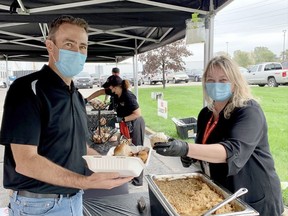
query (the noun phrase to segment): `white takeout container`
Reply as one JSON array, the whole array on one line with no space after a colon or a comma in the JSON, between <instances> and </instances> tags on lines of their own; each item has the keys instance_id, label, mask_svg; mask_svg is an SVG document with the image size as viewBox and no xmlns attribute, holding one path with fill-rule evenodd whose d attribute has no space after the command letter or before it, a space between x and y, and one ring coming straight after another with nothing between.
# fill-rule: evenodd
<instances>
[{"instance_id":1,"label":"white takeout container","mask_svg":"<svg viewBox=\"0 0 288 216\"><path fill-rule=\"evenodd\" d=\"M140 175L143 170L145 166L140 158L133 157L111 156L89 155L84 155L86 156L82 156L86 161L89 169L94 172L117 172L119 173L121 177L130 176L136 177Z\"/></svg>"},{"instance_id":2,"label":"white takeout container","mask_svg":"<svg viewBox=\"0 0 288 216\"><path fill-rule=\"evenodd\" d=\"M86 155L82 156L86 161L89 169L94 172L117 172L119 173L121 177L129 176L138 177L148 163L150 158L151 153L151 149L149 148L149 151L147 160L145 164L143 162L140 158L136 157L117 156L113 156L115 147L112 147L109 151L106 156L96 155ZM131 146L133 152L137 152L143 149L143 148L147 148L149 147L138 146Z\"/></svg>"}]
</instances>

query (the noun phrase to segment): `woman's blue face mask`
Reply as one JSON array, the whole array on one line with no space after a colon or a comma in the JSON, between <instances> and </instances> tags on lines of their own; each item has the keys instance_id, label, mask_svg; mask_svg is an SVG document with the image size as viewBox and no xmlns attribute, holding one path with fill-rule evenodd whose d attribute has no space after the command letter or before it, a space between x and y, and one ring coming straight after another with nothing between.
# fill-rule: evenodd
<instances>
[{"instance_id":1,"label":"woman's blue face mask","mask_svg":"<svg viewBox=\"0 0 288 216\"><path fill-rule=\"evenodd\" d=\"M232 94L231 89L231 83L206 83L205 85L208 96L212 98L215 101L222 101L222 102L227 100L231 98Z\"/></svg>"}]
</instances>

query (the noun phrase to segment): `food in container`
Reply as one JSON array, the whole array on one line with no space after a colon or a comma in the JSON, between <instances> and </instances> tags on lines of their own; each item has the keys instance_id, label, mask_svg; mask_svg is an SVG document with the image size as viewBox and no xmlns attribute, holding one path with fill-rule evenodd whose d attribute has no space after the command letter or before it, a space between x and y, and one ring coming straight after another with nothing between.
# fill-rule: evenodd
<instances>
[{"instance_id":1,"label":"food in container","mask_svg":"<svg viewBox=\"0 0 288 216\"><path fill-rule=\"evenodd\" d=\"M123 142L119 144L115 147L113 156L132 156L132 150L130 146L125 143L123 143Z\"/></svg>"},{"instance_id":2,"label":"food in container","mask_svg":"<svg viewBox=\"0 0 288 216\"><path fill-rule=\"evenodd\" d=\"M162 180L155 180L156 185L158 186L160 190L167 199L169 203L173 206L180 215L188 215L195 216L202 215L206 211L213 207L219 203L224 200L224 197L213 190L204 182L199 178L187 178L183 179L178 179L172 181L168 179ZM216 214L220 214L234 212L237 210L230 204L228 204L216 211Z\"/></svg>"},{"instance_id":3,"label":"food in container","mask_svg":"<svg viewBox=\"0 0 288 216\"><path fill-rule=\"evenodd\" d=\"M153 149L155 143L158 142L166 142L168 141L168 137L162 132L157 132L155 133L151 135L150 135L149 139L150 137L150 143Z\"/></svg>"},{"instance_id":4,"label":"food in container","mask_svg":"<svg viewBox=\"0 0 288 216\"><path fill-rule=\"evenodd\" d=\"M96 129L92 135L92 141L97 144L101 144L106 142L109 141L107 140L112 141L112 140L110 140L114 134L115 134L117 130L116 129L112 129L109 127L100 127L100 132L98 127L97 129ZM117 136L116 138L113 138L113 140L117 140Z\"/></svg>"},{"instance_id":5,"label":"food in container","mask_svg":"<svg viewBox=\"0 0 288 216\"><path fill-rule=\"evenodd\" d=\"M94 109L98 110L102 110L106 108L108 104L105 103L98 99L92 99L94 100L90 100L89 102L92 106Z\"/></svg>"},{"instance_id":6,"label":"food in container","mask_svg":"<svg viewBox=\"0 0 288 216\"><path fill-rule=\"evenodd\" d=\"M196 172L194 173L163 175L149 175L144 177L147 179L150 199L151 211L152 215L170 216L199 216L205 213L212 208L231 195L232 194L228 192L223 188L214 183L209 177L201 173ZM249 216L259 215L258 212L238 198L223 206L225 207L212 214L214 215L229 216L237 215L238 216L242 215Z\"/></svg>"},{"instance_id":7,"label":"food in container","mask_svg":"<svg viewBox=\"0 0 288 216\"><path fill-rule=\"evenodd\" d=\"M111 148L113 149L113 156L121 156L132 157L136 157L140 158L143 162L144 163L147 161L150 149L146 147L141 146L135 147L137 146L131 146L126 142L122 140L122 143L120 140L120 144L119 144L115 147ZM107 153L111 154L112 150L111 150Z\"/></svg>"}]
</instances>

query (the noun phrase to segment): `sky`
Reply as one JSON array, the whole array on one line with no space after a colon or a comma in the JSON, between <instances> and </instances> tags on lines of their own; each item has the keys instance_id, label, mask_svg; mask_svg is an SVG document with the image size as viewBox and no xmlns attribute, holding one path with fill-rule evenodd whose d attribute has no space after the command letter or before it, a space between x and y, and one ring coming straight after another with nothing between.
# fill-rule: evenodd
<instances>
[{"instance_id":1,"label":"sky","mask_svg":"<svg viewBox=\"0 0 288 216\"><path fill-rule=\"evenodd\" d=\"M286 30L285 37L285 49L288 49L288 0L235 0L217 13L214 20L214 53L221 51L228 52L232 57L235 50L247 51L248 52L253 51L255 47L266 47L278 56L283 52L284 40L284 30ZM203 59L204 44L195 44L193 45L189 45L189 49L194 53L193 60Z\"/></svg>"},{"instance_id":2,"label":"sky","mask_svg":"<svg viewBox=\"0 0 288 216\"><path fill-rule=\"evenodd\" d=\"M253 51L255 47L266 47L278 56L283 51L284 41L284 30L286 30L285 37L285 49L288 49L288 0L234 0L215 15L214 24L214 53L221 51L228 52L232 57L235 50L247 51L248 52ZM203 61L204 57L204 43L198 44L188 45L188 48L193 52L193 56L189 57L186 61ZM18 68L28 69L32 67L30 65L18 63L17 68L13 67L12 71ZM131 59L125 61L131 63ZM40 68L43 64L42 62L39 66Z\"/></svg>"}]
</instances>

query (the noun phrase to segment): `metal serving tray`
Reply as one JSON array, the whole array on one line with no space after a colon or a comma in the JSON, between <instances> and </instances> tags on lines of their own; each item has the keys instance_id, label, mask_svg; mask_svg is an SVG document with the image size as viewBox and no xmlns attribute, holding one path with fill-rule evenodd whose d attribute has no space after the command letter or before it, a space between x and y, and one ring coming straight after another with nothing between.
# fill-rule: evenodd
<instances>
[{"instance_id":1,"label":"metal serving tray","mask_svg":"<svg viewBox=\"0 0 288 216\"><path fill-rule=\"evenodd\" d=\"M172 205L168 201L160 190L158 186L156 185L155 180L172 180L188 178L198 178L200 179L213 189L219 194L225 198L231 195L227 190L220 186L214 183L208 176L204 174L199 172L193 173L178 174L162 175L146 175L145 177L148 183L149 195L150 199L151 211L152 215L163 216L180 216ZM221 214L217 214L217 216L235 216L233 215L255 216L260 214L247 204L238 198L230 202L231 204L241 211L236 212Z\"/></svg>"}]
</instances>

